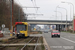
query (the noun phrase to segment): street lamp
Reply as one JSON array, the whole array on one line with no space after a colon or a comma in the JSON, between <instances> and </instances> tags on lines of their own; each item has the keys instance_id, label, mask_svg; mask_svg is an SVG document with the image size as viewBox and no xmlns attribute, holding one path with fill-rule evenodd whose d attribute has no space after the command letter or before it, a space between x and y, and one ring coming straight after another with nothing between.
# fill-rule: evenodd
<instances>
[{"instance_id":1,"label":"street lamp","mask_svg":"<svg viewBox=\"0 0 75 50\"><path fill-rule=\"evenodd\" d=\"M67 3L72 5L73 7L73 34L74 32L74 5L72 3L68 2L60 2L63 3ZM71 11L71 10L70 9L70 11Z\"/></svg>"},{"instance_id":2,"label":"street lamp","mask_svg":"<svg viewBox=\"0 0 75 50\"><path fill-rule=\"evenodd\" d=\"M57 7L60 8L65 9L66 11L66 31L67 33L67 9L62 7Z\"/></svg>"},{"instance_id":3,"label":"street lamp","mask_svg":"<svg viewBox=\"0 0 75 50\"><path fill-rule=\"evenodd\" d=\"M57 12L61 14L61 31L62 29L62 13L58 11L53 11L56 12Z\"/></svg>"},{"instance_id":4,"label":"street lamp","mask_svg":"<svg viewBox=\"0 0 75 50\"><path fill-rule=\"evenodd\" d=\"M57 9L59 5L56 7L56 12L57 10ZM57 18L57 11L56 13L56 20Z\"/></svg>"}]
</instances>

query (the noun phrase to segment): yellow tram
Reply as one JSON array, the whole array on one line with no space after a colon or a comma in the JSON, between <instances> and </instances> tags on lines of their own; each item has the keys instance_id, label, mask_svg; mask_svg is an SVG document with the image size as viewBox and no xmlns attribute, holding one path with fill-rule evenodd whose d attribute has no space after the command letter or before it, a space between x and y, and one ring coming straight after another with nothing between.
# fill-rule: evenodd
<instances>
[{"instance_id":1,"label":"yellow tram","mask_svg":"<svg viewBox=\"0 0 75 50\"><path fill-rule=\"evenodd\" d=\"M17 37L28 37L30 32L30 25L26 22L15 22L15 33Z\"/></svg>"}]
</instances>

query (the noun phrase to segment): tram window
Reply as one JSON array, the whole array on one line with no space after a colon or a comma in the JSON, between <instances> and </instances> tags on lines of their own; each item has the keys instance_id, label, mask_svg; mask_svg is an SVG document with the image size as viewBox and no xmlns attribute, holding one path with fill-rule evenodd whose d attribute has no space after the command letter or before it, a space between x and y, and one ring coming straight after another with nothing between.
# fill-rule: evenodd
<instances>
[{"instance_id":1,"label":"tram window","mask_svg":"<svg viewBox=\"0 0 75 50\"><path fill-rule=\"evenodd\" d=\"M16 26L17 30L17 31L21 30L24 31L22 30L26 31L27 30L26 27L27 29L26 25L18 25Z\"/></svg>"}]
</instances>

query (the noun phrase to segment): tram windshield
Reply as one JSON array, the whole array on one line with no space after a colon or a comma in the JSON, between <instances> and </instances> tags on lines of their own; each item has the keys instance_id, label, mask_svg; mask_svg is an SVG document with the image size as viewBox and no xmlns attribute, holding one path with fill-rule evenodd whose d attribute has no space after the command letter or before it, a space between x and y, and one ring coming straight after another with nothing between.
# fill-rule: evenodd
<instances>
[{"instance_id":1,"label":"tram windshield","mask_svg":"<svg viewBox=\"0 0 75 50\"><path fill-rule=\"evenodd\" d=\"M16 28L17 32L22 31L26 31L26 25L16 25Z\"/></svg>"}]
</instances>

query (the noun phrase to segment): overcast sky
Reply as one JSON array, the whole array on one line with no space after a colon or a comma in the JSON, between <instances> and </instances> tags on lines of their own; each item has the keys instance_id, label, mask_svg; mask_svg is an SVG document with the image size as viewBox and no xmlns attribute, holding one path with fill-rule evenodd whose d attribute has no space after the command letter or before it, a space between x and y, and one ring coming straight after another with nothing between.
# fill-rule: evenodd
<instances>
[{"instance_id":1,"label":"overcast sky","mask_svg":"<svg viewBox=\"0 0 75 50\"><path fill-rule=\"evenodd\" d=\"M56 13L53 11L56 11L56 8L59 4L59 7L61 7L66 8L64 9L60 8L57 8L57 12L58 11L62 13L62 20L66 20L66 10L64 10L67 9L67 16L68 20L72 20L73 18L73 6L70 4L65 3L61 3L62 1L65 2L69 2L73 4L74 6L75 4L75 0L15 0L15 2L17 2L20 6L25 7L25 6L28 7L35 7L33 6L41 7L37 9L35 8L23 8L24 12L27 13L32 13L43 14L43 16L41 15L32 15L26 16L29 18L27 19L38 20L61 20L61 14L59 13L57 13L57 17L56 18ZM71 7L71 18L70 15L70 5Z\"/></svg>"}]
</instances>

